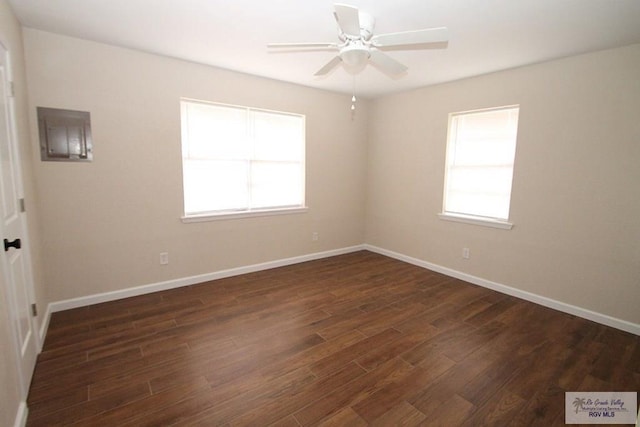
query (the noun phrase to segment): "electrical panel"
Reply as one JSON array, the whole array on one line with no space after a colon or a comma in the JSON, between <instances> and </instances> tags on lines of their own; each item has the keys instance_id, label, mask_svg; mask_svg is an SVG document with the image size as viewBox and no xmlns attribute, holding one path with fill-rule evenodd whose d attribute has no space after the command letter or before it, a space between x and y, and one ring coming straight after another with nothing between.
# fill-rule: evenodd
<instances>
[{"instance_id":1,"label":"electrical panel","mask_svg":"<svg viewBox=\"0 0 640 427\"><path fill-rule=\"evenodd\" d=\"M90 119L90 113L88 112L41 107L37 107L41 155L41 161L91 161L93 157L93 152Z\"/></svg>"}]
</instances>

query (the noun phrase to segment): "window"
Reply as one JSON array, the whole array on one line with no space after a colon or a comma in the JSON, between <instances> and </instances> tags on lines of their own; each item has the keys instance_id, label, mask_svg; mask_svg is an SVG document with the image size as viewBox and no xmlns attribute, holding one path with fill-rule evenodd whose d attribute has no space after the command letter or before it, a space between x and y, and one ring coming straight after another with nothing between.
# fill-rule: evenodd
<instances>
[{"instance_id":1,"label":"window","mask_svg":"<svg viewBox=\"0 0 640 427\"><path fill-rule=\"evenodd\" d=\"M477 223L511 229L512 224L508 223L519 110L518 105L500 108L450 114L445 173L444 206L441 218Z\"/></svg>"},{"instance_id":2,"label":"window","mask_svg":"<svg viewBox=\"0 0 640 427\"><path fill-rule=\"evenodd\" d=\"M305 118L301 115L182 99L181 104L183 176L185 219L225 215L243 215L269 212L294 211L304 208L305 170Z\"/></svg>"}]
</instances>

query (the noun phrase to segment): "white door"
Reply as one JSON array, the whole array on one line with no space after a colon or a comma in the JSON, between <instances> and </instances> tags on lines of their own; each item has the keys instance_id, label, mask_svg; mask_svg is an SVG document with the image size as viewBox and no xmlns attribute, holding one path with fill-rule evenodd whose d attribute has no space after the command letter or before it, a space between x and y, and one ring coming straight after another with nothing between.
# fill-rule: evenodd
<instances>
[{"instance_id":1,"label":"white door","mask_svg":"<svg viewBox=\"0 0 640 427\"><path fill-rule=\"evenodd\" d=\"M25 214L21 207L22 189L21 172L15 134L12 88L10 84L10 75L8 51L0 43L0 215L0 232L3 243L0 253L2 253L0 265L6 286L5 291L9 315L16 348L15 352L18 362L17 368L21 384L23 398L26 398L37 355L37 346L31 310L31 305L33 292L32 287L29 257L27 251Z\"/></svg>"}]
</instances>

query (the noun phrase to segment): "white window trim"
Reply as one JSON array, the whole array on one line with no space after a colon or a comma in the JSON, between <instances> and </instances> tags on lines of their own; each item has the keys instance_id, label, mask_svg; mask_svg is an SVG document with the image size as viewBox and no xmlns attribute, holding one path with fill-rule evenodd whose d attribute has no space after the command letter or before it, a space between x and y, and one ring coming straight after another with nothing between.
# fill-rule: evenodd
<instances>
[{"instance_id":1,"label":"white window trim","mask_svg":"<svg viewBox=\"0 0 640 427\"><path fill-rule=\"evenodd\" d=\"M187 214L183 209L183 214L180 218L182 223L193 223L224 220L229 219L235 219L270 216L306 213L309 209L306 203L306 140L303 146L302 161L302 180L303 184L302 193L303 204L289 207L285 206L281 206L273 208L267 208L232 211L222 211L197 213ZM301 117L304 124L307 118L302 114L259 108L201 100L192 98L182 97L179 102L199 103L207 105L214 105L245 109L248 110L268 112L299 117Z\"/></svg>"},{"instance_id":2,"label":"white window trim","mask_svg":"<svg viewBox=\"0 0 640 427\"><path fill-rule=\"evenodd\" d=\"M499 229L510 230L513 228L514 224L507 219L492 218L466 214L445 211L445 202L448 174L445 173L445 179L443 195L442 211L436 215L442 220L481 226ZM449 131L453 115L459 114L478 113L488 111L501 110L515 108L519 108L520 104L513 104L500 107L490 108L486 108L471 110L449 114L448 122L447 145L447 157L449 154L449 147L450 139ZM448 162L448 158L445 161L445 167Z\"/></svg>"},{"instance_id":3,"label":"white window trim","mask_svg":"<svg viewBox=\"0 0 640 427\"><path fill-rule=\"evenodd\" d=\"M235 212L207 213L199 214L194 214L187 216L182 215L181 220L184 223L194 223L235 219L270 216L296 214L308 212L309 208L305 206L303 207L283 208L269 209Z\"/></svg>"},{"instance_id":4,"label":"white window trim","mask_svg":"<svg viewBox=\"0 0 640 427\"><path fill-rule=\"evenodd\" d=\"M494 228L507 230L511 230L514 224L508 221L501 220L492 218L488 218L475 216L460 214L456 214L449 212L443 212L438 214L438 217L443 220L462 223L482 226Z\"/></svg>"}]
</instances>

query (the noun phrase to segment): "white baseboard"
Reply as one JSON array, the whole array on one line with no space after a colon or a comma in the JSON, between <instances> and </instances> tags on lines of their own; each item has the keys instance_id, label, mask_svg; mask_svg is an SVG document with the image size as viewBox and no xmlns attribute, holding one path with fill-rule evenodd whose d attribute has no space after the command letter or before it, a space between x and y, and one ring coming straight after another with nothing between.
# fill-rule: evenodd
<instances>
[{"instance_id":1,"label":"white baseboard","mask_svg":"<svg viewBox=\"0 0 640 427\"><path fill-rule=\"evenodd\" d=\"M488 280L455 270L395 252L367 244L365 244L363 249L393 258L471 283L550 308L631 333L636 335L640 335L640 324L630 322L569 304L549 298Z\"/></svg>"},{"instance_id":2,"label":"white baseboard","mask_svg":"<svg viewBox=\"0 0 640 427\"><path fill-rule=\"evenodd\" d=\"M51 314L60 311L151 293L249 273L315 260L362 250L367 250L434 271L512 296L563 312L567 313L640 336L640 325L589 310L488 280L382 248L366 244L299 256L257 264L150 284L109 292L102 293L54 302L49 304L43 318L39 333L42 344L44 342Z\"/></svg>"},{"instance_id":3,"label":"white baseboard","mask_svg":"<svg viewBox=\"0 0 640 427\"><path fill-rule=\"evenodd\" d=\"M45 314L40 333L43 340L48 326L50 314L60 311L131 297L200 283L279 267L350 253L364 249L364 245L359 245L315 253L230 269L150 284L114 291L96 294L49 303Z\"/></svg>"},{"instance_id":4,"label":"white baseboard","mask_svg":"<svg viewBox=\"0 0 640 427\"><path fill-rule=\"evenodd\" d=\"M22 401L18 407L14 423L14 427L22 427L26 426L28 415L28 409L27 405L25 401Z\"/></svg>"}]
</instances>

